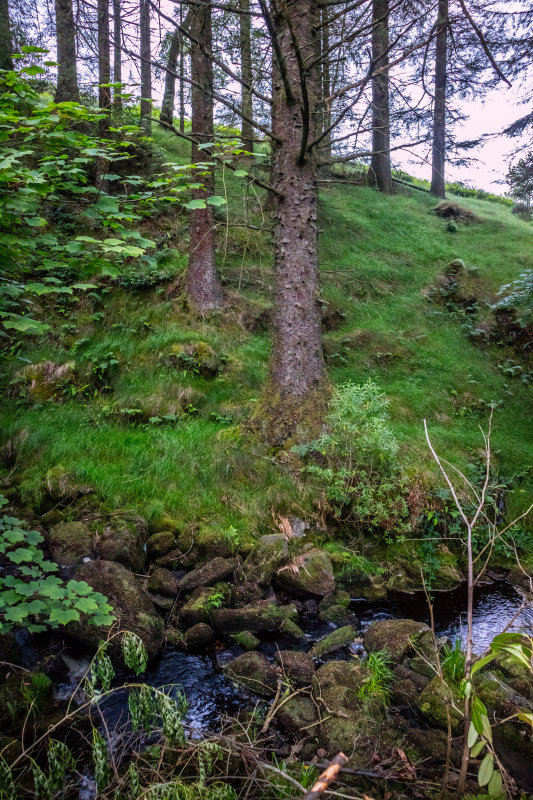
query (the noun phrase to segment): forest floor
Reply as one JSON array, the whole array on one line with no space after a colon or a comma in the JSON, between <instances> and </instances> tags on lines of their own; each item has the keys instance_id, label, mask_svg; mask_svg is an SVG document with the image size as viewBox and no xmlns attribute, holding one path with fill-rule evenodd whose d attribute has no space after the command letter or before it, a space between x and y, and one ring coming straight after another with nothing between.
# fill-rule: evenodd
<instances>
[{"instance_id":1,"label":"forest floor","mask_svg":"<svg viewBox=\"0 0 533 800\"><path fill-rule=\"evenodd\" d=\"M157 242L157 255L82 298L70 298L41 309L55 331L22 347L15 358L0 365L6 393L1 407L3 441L18 441L16 462L1 469L16 482L23 505L38 512L47 473L58 467L92 488L106 508L134 510L149 521L165 512L185 524L206 525L231 538L253 538L274 528L278 515L318 516L317 484L263 445L245 424L256 408L267 373L270 340L268 322L272 281L272 258L268 214L262 212L263 193L245 189L229 171L217 175L217 193L228 195L228 213L218 210L220 271L226 296L224 312L199 318L190 313L181 297L169 298L164 290L186 267L187 217L171 208L168 214L142 223L143 232ZM325 350L329 375L334 386L373 379L390 401L390 424L400 446L398 458L407 479L427 493L442 485L424 439L423 418L427 421L438 452L462 469L478 470L483 441L478 426L487 427L491 404L495 405L492 442L496 474L511 487L505 500L507 516L519 514L533 485L533 429L531 425L531 387L520 377L526 374L510 345L489 340L495 316L490 309L499 289L533 264L533 227L511 214L509 208L491 202L452 198L475 214L475 222L459 223L454 233L433 213L435 198L403 187L393 196L383 196L371 188L326 182L320 188L320 258ZM43 361L72 365L59 391L20 391L19 371ZM185 159L182 145L168 133L155 132L162 161ZM200 369L195 361L199 343L216 363L213 371ZM465 263L451 281L442 277L455 258Z\"/></svg>"}]
</instances>

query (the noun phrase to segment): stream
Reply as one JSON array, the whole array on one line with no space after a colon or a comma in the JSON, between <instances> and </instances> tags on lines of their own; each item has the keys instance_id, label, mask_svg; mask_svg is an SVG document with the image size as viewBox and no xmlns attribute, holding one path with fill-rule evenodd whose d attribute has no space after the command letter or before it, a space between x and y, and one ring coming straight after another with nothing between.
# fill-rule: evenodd
<instances>
[{"instance_id":1,"label":"stream","mask_svg":"<svg viewBox=\"0 0 533 800\"><path fill-rule=\"evenodd\" d=\"M255 708L257 697L248 693L241 687L237 688L223 675L222 666L243 652L236 644L216 643L215 647L197 654L188 653L170 646L165 649L160 659L140 679L153 687L179 685L187 697L189 708L186 723L192 736L206 729L213 731L220 727L221 717L235 715L239 710ZM523 599L519 591L502 581L476 588L474 618L474 651L479 654L485 650L495 635L503 630L519 609ZM353 600L351 606L360 621L360 629L363 633L374 621L393 618L409 618L429 623L429 614L423 593L407 594L397 592L382 601ZM460 637L466 621L466 584L453 591L437 593L434 599L435 630L438 636L447 636L453 641ZM300 648L296 648L293 640L275 633L259 635L262 640L259 650L271 659L277 649L306 649L310 644L331 632L333 626L313 618L302 618L300 624L309 641ZM128 717L127 692L115 692L101 707L109 729L125 724ZM533 634L533 608L530 604L520 614L511 629ZM364 648L357 640L351 647L352 655L364 655ZM349 649L332 654L327 658L342 659L349 657ZM68 693L68 684L58 685L58 692ZM117 676L117 685L127 681L127 676Z\"/></svg>"}]
</instances>

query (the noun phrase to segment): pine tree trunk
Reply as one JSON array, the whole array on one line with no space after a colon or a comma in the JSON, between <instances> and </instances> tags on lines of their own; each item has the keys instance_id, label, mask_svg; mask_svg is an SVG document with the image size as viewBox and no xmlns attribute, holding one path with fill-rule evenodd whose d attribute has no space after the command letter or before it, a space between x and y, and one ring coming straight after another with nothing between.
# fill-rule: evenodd
<instances>
[{"instance_id":1,"label":"pine tree trunk","mask_svg":"<svg viewBox=\"0 0 533 800\"><path fill-rule=\"evenodd\" d=\"M8 0L0 0L0 69L13 70L12 52L13 52Z\"/></svg>"},{"instance_id":2,"label":"pine tree trunk","mask_svg":"<svg viewBox=\"0 0 533 800\"><path fill-rule=\"evenodd\" d=\"M140 0L140 56L141 100L140 107L141 125L142 131L145 136L150 136L151 132L151 123L150 118L152 111L151 50L150 9L149 0Z\"/></svg>"},{"instance_id":3,"label":"pine tree trunk","mask_svg":"<svg viewBox=\"0 0 533 800\"><path fill-rule=\"evenodd\" d=\"M193 7L190 28L192 35L200 44L191 43L191 77L193 82L191 92L192 118L192 136L199 143L212 141L214 136L213 109L213 72L212 61L206 53L212 52L212 25L210 0L199 0L198 4ZM206 311L220 308L222 300L222 293L216 270L215 251L215 227L213 205L206 204L205 208L190 211L190 241L189 258L186 279L187 295L191 305L200 311ZM214 172L210 168L206 175L200 177L205 188L193 190L193 198L203 199L214 194ZM193 143L191 157L193 163L206 161L206 153Z\"/></svg>"},{"instance_id":4,"label":"pine tree trunk","mask_svg":"<svg viewBox=\"0 0 533 800\"><path fill-rule=\"evenodd\" d=\"M319 100L322 102L331 95L331 87L330 64L329 57L326 55L330 46L329 28L326 22L328 14L327 8L321 9L321 40L320 44L322 57L322 96ZM325 160L329 160L332 154L331 149L331 132L329 132L322 141L320 147L320 157ZM322 123L322 133L328 130L331 124L331 110L329 105L323 104Z\"/></svg>"},{"instance_id":5,"label":"pine tree trunk","mask_svg":"<svg viewBox=\"0 0 533 800\"><path fill-rule=\"evenodd\" d=\"M318 300L318 241L316 164L313 155L302 151L302 135L305 122L304 95L290 29L285 16L280 12L275 17L276 32L294 99L288 98L277 59L274 64L273 97L273 131L283 142L274 145L272 178L276 192L274 196L274 295L273 340L270 364L270 373L262 410L266 419L265 434L275 444L297 436L307 437L317 433L327 396L327 386L321 340L321 321ZM318 17L316 0L293 0L289 7L294 34L299 44L304 65L317 57L317 46L314 24ZM314 137L321 120L316 107L317 91L321 81L318 71L307 72L310 113L309 140Z\"/></svg>"},{"instance_id":6,"label":"pine tree trunk","mask_svg":"<svg viewBox=\"0 0 533 800\"><path fill-rule=\"evenodd\" d=\"M108 112L111 106L111 91L108 85L111 81L110 62L110 37L109 14L109 0L98 0L97 5L98 49L98 80L99 84L98 95L98 100L99 108ZM99 121L99 132L101 136L106 136L109 125L109 116L108 115Z\"/></svg>"},{"instance_id":7,"label":"pine tree trunk","mask_svg":"<svg viewBox=\"0 0 533 800\"><path fill-rule=\"evenodd\" d=\"M253 80L252 58L251 51L251 16L247 13L239 14L240 28L240 46L241 68L241 79L251 87ZM243 116L249 118L242 120L241 139L245 150L253 153L254 145L254 127L249 120L253 120L253 99L251 89L241 84L241 108ZM250 12L250 4L249 0L239 0L239 9L244 12Z\"/></svg>"},{"instance_id":8,"label":"pine tree trunk","mask_svg":"<svg viewBox=\"0 0 533 800\"><path fill-rule=\"evenodd\" d=\"M185 127L185 94L184 79L185 59L184 48L180 47L179 68L179 114L179 129L183 134ZM179 17L181 26L183 24L183 7L180 3Z\"/></svg>"},{"instance_id":9,"label":"pine tree trunk","mask_svg":"<svg viewBox=\"0 0 533 800\"><path fill-rule=\"evenodd\" d=\"M113 29L114 44L113 53L114 58L113 69L113 83L122 83L122 68L121 37L122 33L121 26L121 0L113 0L113 18L114 16ZM117 114L120 114L122 107L122 87L115 87L114 91L113 100L114 109Z\"/></svg>"},{"instance_id":10,"label":"pine tree trunk","mask_svg":"<svg viewBox=\"0 0 533 800\"><path fill-rule=\"evenodd\" d=\"M76 42L72 0L55 0L57 59L58 64L57 73L57 84L55 96L55 102L79 102L79 94L76 58Z\"/></svg>"},{"instance_id":11,"label":"pine tree trunk","mask_svg":"<svg viewBox=\"0 0 533 800\"><path fill-rule=\"evenodd\" d=\"M369 174L370 180L383 192L388 193L392 192L392 182L390 156L390 113L389 90L389 74L388 70L373 75L372 82L372 106L373 152ZM389 0L373 0L372 58L374 67L374 71L386 67L388 62L389 32Z\"/></svg>"},{"instance_id":12,"label":"pine tree trunk","mask_svg":"<svg viewBox=\"0 0 533 800\"><path fill-rule=\"evenodd\" d=\"M176 74L181 44L181 34L177 27L172 35L167 62L167 70L165 74L165 84L160 117L161 121L169 124L173 124L175 97Z\"/></svg>"},{"instance_id":13,"label":"pine tree trunk","mask_svg":"<svg viewBox=\"0 0 533 800\"><path fill-rule=\"evenodd\" d=\"M435 89L433 131L431 193L441 198L445 198L445 169L446 147L446 83L447 61L447 29L449 21L448 0L439 0L439 6L437 26L438 32L436 44Z\"/></svg>"}]
</instances>

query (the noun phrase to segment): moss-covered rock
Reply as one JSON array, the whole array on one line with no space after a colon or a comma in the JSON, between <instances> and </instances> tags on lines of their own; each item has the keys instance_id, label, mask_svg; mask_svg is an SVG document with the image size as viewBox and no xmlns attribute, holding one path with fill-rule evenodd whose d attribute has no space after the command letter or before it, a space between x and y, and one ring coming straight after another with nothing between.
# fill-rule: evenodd
<instances>
[{"instance_id":1,"label":"moss-covered rock","mask_svg":"<svg viewBox=\"0 0 533 800\"><path fill-rule=\"evenodd\" d=\"M248 652L238 657L224 667L225 674L232 680L244 686L255 693L267 697L273 695L276 689L278 677L277 669L268 661L264 655L256 652Z\"/></svg>"},{"instance_id":2,"label":"moss-covered rock","mask_svg":"<svg viewBox=\"0 0 533 800\"><path fill-rule=\"evenodd\" d=\"M176 533L180 532L182 527L179 522L175 518L164 512L162 512L150 520L148 525L150 533L151 534L168 531Z\"/></svg>"},{"instance_id":3,"label":"moss-covered rock","mask_svg":"<svg viewBox=\"0 0 533 800\"><path fill-rule=\"evenodd\" d=\"M175 531L161 531L150 536L146 544L146 550L149 559L153 561L166 555L178 546Z\"/></svg>"},{"instance_id":4,"label":"moss-covered rock","mask_svg":"<svg viewBox=\"0 0 533 800\"><path fill-rule=\"evenodd\" d=\"M338 650L353 642L357 634L356 629L350 625L346 626L335 630L316 643L310 650L311 657L316 659L321 658L327 654Z\"/></svg>"},{"instance_id":5,"label":"moss-covered rock","mask_svg":"<svg viewBox=\"0 0 533 800\"><path fill-rule=\"evenodd\" d=\"M316 727L318 723L318 712L315 704L310 697L295 696L285 702L276 715L276 717L281 725L288 733L302 737L313 735L316 731Z\"/></svg>"},{"instance_id":6,"label":"moss-covered rock","mask_svg":"<svg viewBox=\"0 0 533 800\"><path fill-rule=\"evenodd\" d=\"M335 583L331 561L326 553L316 548L312 548L298 556L288 564L277 571L274 578L275 584L283 590L294 594L300 597L323 597L335 591Z\"/></svg>"},{"instance_id":7,"label":"moss-covered rock","mask_svg":"<svg viewBox=\"0 0 533 800\"><path fill-rule=\"evenodd\" d=\"M235 559L225 559L217 557L185 575L179 582L179 587L180 591L187 593L201 586L212 585L227 578L235 572L236 567L236 563Z\"/></svg>"},{"instance_id":8,"label":"moss-covered rock","mask_svg":"<svg viewBox=\"0 0 533 800\"><path fill-rule=\"evenodd\" d=\"M192 649L202 647L204 647L212 642L214 638L214 631L210 626L205 623L198 623L186 631L184 639L187 647Z\"/></svg>"},{"instance_id":9,"label":"moss-covered rock","mask_svg":"<svg viewBox=\"0 0 533 800\"><path fill-rule=\"evenodd\" d=\"M286 618L278 607L267 601L260 602L236 609L212 609L211 618L215 629L224 634L236 633L247 631L253 633L278 630Z\"/></svg>"},{"instance_id":10,"label":"moss-covered rock","mask_svg":"<svg viewBox=\"0 0 533 800\"><path fill-rule=\"evenodd\" d=\"M351 601L351 597L349 593L343 590L339 590L323 597L318 604L319 614L325 611L332 606L340 606L348 610Z\"/></svg>"},{"instance_id":11,"label":"moss-covered rock","mask_svg":"<svg viewBox=\"0 0 533 800\"><path fill-rule=\"evenodd\" d=\"M75 363L71 361L60 365L50 361L45 361L34 364L30 364L22 368L15 376L14 386L18 389L18 393L35 402L53 401L62 402L65 398L63 388L75 378Z\"/></svg>"},{"instance_id":12,"label":"moss-covered rock","mask_svg":"<svg viewBox=\"0 0 533 800\"><path fill-rule=\"evenodd\" d=\"M95 541L95 549L98 556L103 560L119 562L134 572L143 572L146 560L146 554L144 548L146 540L146 529L144 520L138 518L134 520L114 520L103 526L98 526Z\"/></svg>"},{"instance_id":13,"label":"moss-covered rock","mask_svg":"<svg viewBox=\"0 0 533 800\"><path fill-rule=\"evenodd\" d=\"M64 522L54 526L46 533L45 538L53 560L61 566L74 566L82 563L85 558L94 558L95 554L94 547L94 534L87 525L82 522Z\"/></svg>"},{"instance_id":14,"label":"moss-covered rock","mask_svg":"<svg viewBox=\"0 0 533 800\"><path fill-rule=\"evenodd\" d=\"M171 350L166 359L167 363L176 367L198 373L203 377L208 379L213 378L217 375L221 368L223 361L215 352L213 348L207 343L202 341L190 341L192 342L176 343L171 346Z\"/></svg>"},{"instance_id":15,"label":"moss-covered rock","mask_svg":"<svg viewBox=\"0 0 533 800\"><path fill-rule=\"evenodd\" d=\"M323 720L318 733L320 745L326 750L328 755L336 754L340 751L350 754L354 751L355 744L362 732L362 720L365 714L363 703L359 696L359 691L367 674L362 665L341 661L330 661L318 669L313 678L313 694L320 707Z\"/></svg>"},{"instance_id":16,"label":"moss-covered rock","mask_svg":"<svg viewBox=\"0 0 533 800\"><path fill-rule=\"evenodd\" d=\"M257 649L260 644L260 640L249 631L245 631L235 634L233 634L231 638L235 641L235 643L243 649L247 651L252 651Z\"/></svg>"},{"instance_id":17,"label":"moss-covered rock","mask_svg":"<svg viewBox=\"0 0 533 800\"><path fill-rule=\"evenodd\" d=\"M342 605L331 605L319 612L319 619L325 622L328 622L337 626L344 626L348 625L357 626L358 622L355 614Z\"/></svg>"},{"instance_id":18,"label":"moss-covered rock","mask_svg":"<svg viewBox=\"0 0 533 800\"><path fill-rule=\"evenodd\" d=\"M158 615L153 603L134 574L118 563L105 561L92 561L79 567L75 578L85 581L97 591L106 596L118 620L120 630L136 633L143 641L150 659L158 655L162 646L164 630L162 618ZM107 638L108 628L91 625L87 620L77 623L71 623L68 627L69 636L94 651L98 648L99 642ZM110 648L110 654L115 663L121 663L120 645L115 637Z\"/></svg>"},{"instance_id":19,"label":"moss-covered rock","mask_svg":"<svg viewBox=\"0 0 533 800\"><path fill-rule=\"evenodd\" d=\"M157 567L152 570L148 579L147 586L148 591L171 598L175 598L178 590L178 583L172 572L165 568Z\"/></svg>"},{"instance_id":20,"label":"moss-covered rock","mask_svg":"<svg viewBox=\"0 0 533 800\"><path fill-rule=\"evenodd\" d=\"M275 655L275 660L290 679L299 685L308 685L311 683L315 670L314 662L310 655L304 652L289 650L277 651Z\"/></svg>"},{"instance_id":21,"label":"moss-covered rock","mask_svg":"<svg viewBox=\"0 0 533 800\"><path fill-rule=\"evenodd\" d=\"M289 553L287 541L282 534L270 534L261 537L257 542L245 561L244 570L246 579L252 582L255 582L262 586L268 586L270 583L275 572L289 560Z\"/></svg>"},{"instance_id":22,"label":"moss-covered rock","mask_svg":"<svg viewBox=\"0 0 533 800\"><path fill-rule=\"evenodd\" d=\"M429 629L427 625L410 619L392 619L388 620L381 620L370 626L364 635L364 648L369 652L387 651L392 661L398 663L402 661L405 656L413 652L413 638Z\"/></svg>"},{"instance_id":23,"label":"moss-covered rock","mask_svg":"<svg viewBox=\"0 0 533 800\"><path fill-rule=\"evenodd\" d=\"M180 545L183 550L189 549L194 546L201 558L210 559L217 557L224 558L228 558L233 555L236 549L236 543L226 536L222 530L208 527L203 527L194 533L193 538L193 545L191 543L191 537L185 534L180 537Z\"/></svg>"},{"instance_id":24,"label":"moss-covered rock","mask_svg":"<svg viewBox=\"0 0 533 800\"><path fill-rule=\"evenodd\" d=\"M447 730L447 707L449 711L452 732L456 735L460 732L463 718L459 710L462 706L462 702L459 697L458 689L452 685L443 684L439 676L435 676L422 691L418 697L416 703L418 710L427 723L442 730Z\"/></svg>"},{"instance_id":25,"label":"moss-covered rock","mask_svg":"<svg viewBox=\"0 0 533 800\"><path fill-rule=\"evenodd\" d=\"M300 627L292 620L288 618L285 618L282 623L280 627L280 632L294 640L298 642L303 642L307 641L307 637Z\"/></svg>"},{"instance_id":26,"label":"moss-covered rock","mask_svg":"<svg viewBox=\"0 0 533 800\"><path fill-rule=\"evenodd\" d=\"M184 627L191 627L202 622L207 624L210 620L210 616L213 606L213 598L220 594L216 587L202 587L195 590L189 599L179 611L179 618L180 624Z\"/></svg>"},{"instance_id":27,"label":"moss-covered rock","mask_svg":"<svg viewBox=\"0 0 533 800\"><path fill-rule=\"evenodd\" d=\"M33 673L14 671L9 669L7 673L3 672L0 684L0 731L16 730L25 720L31 710L35 714L43 714L51 707L53 700L53 684L48 676L40 672Z\"/></svg>"}]
</instances>

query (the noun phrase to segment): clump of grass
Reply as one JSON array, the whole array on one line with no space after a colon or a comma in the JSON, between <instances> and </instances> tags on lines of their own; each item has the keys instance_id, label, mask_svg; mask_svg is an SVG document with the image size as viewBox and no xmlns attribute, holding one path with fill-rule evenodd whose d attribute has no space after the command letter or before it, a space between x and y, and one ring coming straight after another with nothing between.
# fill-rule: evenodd
<instances>
[{"instance_id":1,"label":"clump of grass","mask_svg":"<svg viewBox=\"0 0 533 800\"><path fill-rule=\"evenodd\" d=\"M465 672L465 656L461 649L461 641L458 637L451 648L448 644L443 645L441 660L443 675L449 680L458 683L463 679Z\"/></svg>"},{"instance_id":2,"label":"clump of grass","mask_svg":"<svg viewBox=\"0 0 533 800\"><path fill-rule=\"evenodd\" d=\"M363 700L369 701L374 698L379 698L387 705L390 697L390 689L394 676L389 656L386 651L377 651L369 654L366 663L368 674L358 691L358 696Z\"/></svg>"}]
</instances>

